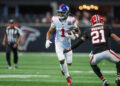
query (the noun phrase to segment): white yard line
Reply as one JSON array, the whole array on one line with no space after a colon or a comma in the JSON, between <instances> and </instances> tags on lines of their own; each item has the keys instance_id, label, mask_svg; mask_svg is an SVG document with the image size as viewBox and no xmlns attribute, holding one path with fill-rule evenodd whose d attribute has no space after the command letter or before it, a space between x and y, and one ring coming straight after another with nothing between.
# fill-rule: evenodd
<instances>
[{"instance_id":1,"label":"white yard line","mask_svg":"<svg viewBox=\"0 0 120 86\"><path fill-rule=\"evenodd\" d=\"M40 77L44 77L42 78L51 77L48 75L0 75L0 78L27 78Z\"/></svg>"},{"instance_id":2,"label":"white yard line","mask_svg":"<svg viewBox=\"0 0 120 86\"><path fill-rule=\"evenodd\" d=\"M22 82L34 82L32 81L37 82L41 82L39 81L46 82L66 82L66 80L32 80L29 79L25 80L0 80L1 81L12 81L10 82L14 81L13 82L17 81ZM83 81L75 80L72 82L85 83L102 83L99 81L95 81L97 82L91 81Z\"/></svg>"},{"instance_id":3,"label":"white yard line","mask_svg":"<svg viewBox=\"0 0 120 86\"><path fill-rule=\"evenodd\" d=\"M6 81L11 82L16 82L14 81L23 82L40 82L38 83L43 82L54 83L55 82L59 83L62 82L66 83L66 80L61 79L63 80L52 80L54 79L48 80L29 80L31 79L23 80L3 80L1 79L0 81L4 81L8 82ZM85 79L87 80L82 81L84 80L79 81L81 80L72 80L74 84L75 83L103 83L101 81L97 81L89 80ZM114 83L114 81L113 81L109 83Z\"/></svg>"}]
</instances>

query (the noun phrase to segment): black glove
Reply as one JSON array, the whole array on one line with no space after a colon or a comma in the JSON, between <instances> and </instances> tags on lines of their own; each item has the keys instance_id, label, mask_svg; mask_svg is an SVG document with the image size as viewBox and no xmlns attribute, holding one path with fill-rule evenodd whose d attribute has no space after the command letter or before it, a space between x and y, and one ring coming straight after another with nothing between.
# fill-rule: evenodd
<instances>
[{"instance_id":1,"label":"black glove","mask_svg":"<svg viewBox=\"0 0 120 86\"><path fill-rule=\"evenodd\" d=\"M68 52L72 50L70 49L64 49L63 53L67 53Z\"/></svg>"}]
</instances>

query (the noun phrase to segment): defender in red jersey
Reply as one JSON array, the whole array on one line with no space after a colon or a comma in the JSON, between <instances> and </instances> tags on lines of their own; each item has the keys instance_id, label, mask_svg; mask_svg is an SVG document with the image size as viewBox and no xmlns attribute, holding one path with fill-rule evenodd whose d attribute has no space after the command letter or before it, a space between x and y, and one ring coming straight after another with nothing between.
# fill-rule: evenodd
<instances>
[{"instance_id":1,"label":"defender in red jersey","mask_svg":"<svg viewBox=\"0 0 120 86\"><path fill-rule=\"evenodd\" d=\"M91 26L92 26L91 28L86 30L84 34L76 43L72 45L71 49L65 50L64 49L64 53L66 52L70 52L68 51L72 50L77 47L82 43L88 39L90 39L90 40L92 43L93 50L92 48L91 54L90 57L91 55L90 62L91 66L96 75L103 81L103 85L105 86L109 86L110 84L103 76L101 72L99 67L97 65L101 60L105 59L116 64L117 72L117 76L116 80L117 86L120 86L120 57L108 47L108 39L111 38L117 42L120 43L120 38L112 32L112 29L106 26L104 26L104 22L102 17L99 15L94 15L91 19Z\"/></svg>"}]
</instances>

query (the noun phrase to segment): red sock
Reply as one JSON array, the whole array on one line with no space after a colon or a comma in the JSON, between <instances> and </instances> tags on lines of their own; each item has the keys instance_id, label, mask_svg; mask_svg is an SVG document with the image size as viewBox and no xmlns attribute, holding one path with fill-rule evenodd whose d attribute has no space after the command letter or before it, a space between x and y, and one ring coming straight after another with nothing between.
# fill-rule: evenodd
<instances>
[{"instance_id":1,"label":"red sock","mask_svg":"<svg viewBox=\"0 0 120 86\"><path fill-rule=\"evenodd\" d=\"M102 75L101 80L104 80L104 77Z\"/></svg>"},{"instance_id":2,"label":"red sock","mask_svg":"<svg viewBox=\"0 0 120 86\"><path fill-rule=\"evenodd\" d=\"M117 73L118 76L120 76L120 73Z\"/></svg>"}]
</instances>

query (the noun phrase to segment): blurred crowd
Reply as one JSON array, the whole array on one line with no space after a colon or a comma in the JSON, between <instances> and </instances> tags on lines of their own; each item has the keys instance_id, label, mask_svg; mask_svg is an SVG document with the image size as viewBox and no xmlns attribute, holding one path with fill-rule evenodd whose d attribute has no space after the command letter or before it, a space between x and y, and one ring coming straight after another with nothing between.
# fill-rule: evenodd
<instances>
[{"instance_id":1,"label":"blurred crowd","mask_svg":"<svg viewBox=\"0 0 120 86\"><path fill-rule=\"evenodd\" d=\"M79 21L79 25L85 25L89 26L90 24L90 20L92 16L92 14L91 13L87 11L82 11L84 12L77 11L75 14L75 18ZM104 22L105 25L113 25L120 24L116 21L115 20L112 16L111 16L108 14L106 15L102 15Z\"/></svg>"},{"instance_id":2,"label":"blurred crowd","mask_svg":"<svg viewBox=\"0 0 120 86\"><path fill-rule=\"evenodd\" d=\"M8 20L12 18L13 19L19 23L34 23L35 25L39 25L41 23L50 23L51 22L51 18L53 15L49 12L45 12L47 13L42 15L40 14L28 14L16 16L12 15L6 16L0 16L0 23L7 23L8 21ZM90 12L86 11L81 11L83 12L79 11L76 11L76 13L72 15L78 20L79 24L79 25L83 25L90 26L90 19L92 15ZM114 18L109 15L102 15L104 20L104 23L108 25L109 24L110 25L114 25L119 24Z\"/></svg>"},{"instance_id":3,"label":"blurred crowd","mask_svg":"<svg viewBox=\"0 0 120 86\"><path fill-rule=\"evenodd\" d=\"M78 20L79 25L83 25L90 26L90 20L92 16L92 14L90 12L86 11L81 11L83 12L79 11L76 11L76 13L72 15ZM108 14L109 15L102 15L103 19L104 19L104 23L107 25L115 25L120 23L116 21L113 17ZM43 18L41 20L37 18L35 21L36 24L43 23L50 23L51 18L52 16L50 12L47 12Z\"/></svg>"}]
</instances>

